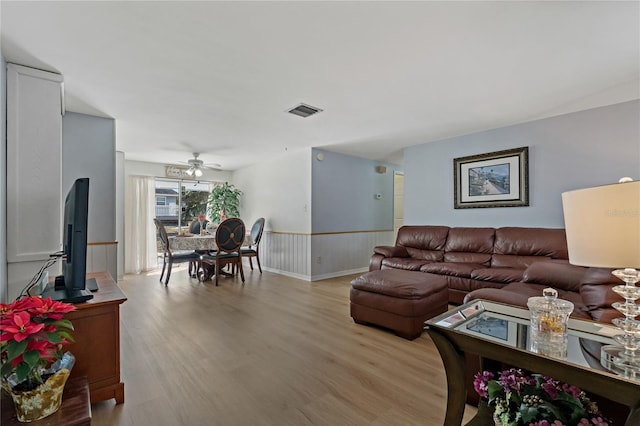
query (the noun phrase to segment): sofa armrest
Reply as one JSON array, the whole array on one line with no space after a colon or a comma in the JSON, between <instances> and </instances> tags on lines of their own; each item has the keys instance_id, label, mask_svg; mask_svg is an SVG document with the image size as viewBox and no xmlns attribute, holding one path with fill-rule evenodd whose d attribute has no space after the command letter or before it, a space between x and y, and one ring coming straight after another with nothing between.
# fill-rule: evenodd
<instances>
[{"instance_id":1,"label":"sofa armrest","mask_svg":"<svg viewBox=\"0 0 640 426\"><path fill-rule=\"evenodd\" d=\"M384 256L375 253L371 256L369 264L369 271L380 270L382 269L382 261L384 258Z\"/></svg>"},{"instance_id":2,"label":"sofa armrest","mask_svg":"<svg viewBox=\"0 0 640 426\"><path fill-rule=\"evenodd\" d=\"M409 254L404 246L376 246L373 253L381 255L384 257L409 257Z\"/></svg>"}]
</instances>

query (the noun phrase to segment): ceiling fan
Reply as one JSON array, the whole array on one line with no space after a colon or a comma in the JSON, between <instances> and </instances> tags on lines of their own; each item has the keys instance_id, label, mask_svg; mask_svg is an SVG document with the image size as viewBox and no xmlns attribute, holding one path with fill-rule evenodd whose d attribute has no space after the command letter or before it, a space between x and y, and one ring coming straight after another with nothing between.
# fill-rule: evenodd
<instances>
[{"instance_id":1,"label":"ceiling fan","mask_svg":"<svg viewBox=\"0 0 640 426\"><path fill-rule=\"evenodd\" d=\"M206 164L198 158L200 154L194 151L193 156L194 158L190 159L186 162L190 167L185 173L189 176L201 177L203 174L203 169L208 169L216 171L219 171L221 166L220 164Z\"/></svg>"}]
</instances>

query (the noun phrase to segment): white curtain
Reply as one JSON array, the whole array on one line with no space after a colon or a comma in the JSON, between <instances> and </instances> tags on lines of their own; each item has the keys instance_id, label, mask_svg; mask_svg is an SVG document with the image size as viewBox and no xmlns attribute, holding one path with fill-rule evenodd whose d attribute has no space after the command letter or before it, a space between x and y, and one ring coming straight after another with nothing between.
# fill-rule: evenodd
<instances>
[{"instance_id":1,"label":"white curtain","mask_svg":"<svg viewBox=\"0 0 640 426\"><path fill-rule=\"evenodd\" d=\"M157 264L156 230L153 221L155 214L155 178L146 176L130 176L126 182L125 197L125 273L138 273L156 268Z\"/></svg>"}]
</instances>

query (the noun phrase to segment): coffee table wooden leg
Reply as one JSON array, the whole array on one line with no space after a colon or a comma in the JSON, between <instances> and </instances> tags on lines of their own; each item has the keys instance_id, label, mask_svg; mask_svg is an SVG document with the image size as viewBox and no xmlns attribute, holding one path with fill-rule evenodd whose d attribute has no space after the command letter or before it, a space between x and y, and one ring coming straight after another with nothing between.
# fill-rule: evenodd
<instances>
[{"instance_id":1,"label":"coffee table wooden leg","mask_svg":"<svg viewBox=\"0 0 640 426\"><path fill-rule=\"evenodd\" d=\"M431 329L427 329L429 336L431 337L439 352L444 365L447 379L447 408L444 426L461 426L465 407L466 397L466 389L464 379L464 356L458 352L448 339L436 331Z\"/></svg>"},{"instance_id":2,"label":"coffee table wooden leg","mask_svg":"<svg viewBox=\"0 0 640 426\"><path fill-rule=\"evenodd\" d=\"M632 426L639 425L640 423L640 404L633 407L631 407L629 415L625 423L626 426Z\"/></svg>"}]
</instances>

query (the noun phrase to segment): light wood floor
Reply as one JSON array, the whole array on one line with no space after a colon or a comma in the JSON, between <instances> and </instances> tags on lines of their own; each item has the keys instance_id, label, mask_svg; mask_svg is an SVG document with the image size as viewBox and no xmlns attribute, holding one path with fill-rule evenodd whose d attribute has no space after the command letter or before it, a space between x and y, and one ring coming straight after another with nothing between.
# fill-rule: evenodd
<instances>
[{"instance_id":1,"label":"light wood floor","mask_svg":"<svg viewBox=\"0 0 640 426\"><path fill-rule=\"evenodd\" d=\"M390 332L353 323L349 315L349 282L354 277L344 277L311 283L271 273L245 270L247 281L243 286L238 278L222 278L219 287L189 278L184 267L174 269L168 288L158 282L158 273L126 276L119 284L129 300L121 306L121 376L125 386L125 403L117 406L113 400L92 405L93 425L442 425L446 404L446 385L443 367L436 349L426 334L411 342ZM475 410L468 407L466 422Z\"/></svg>"}]
</instances>

